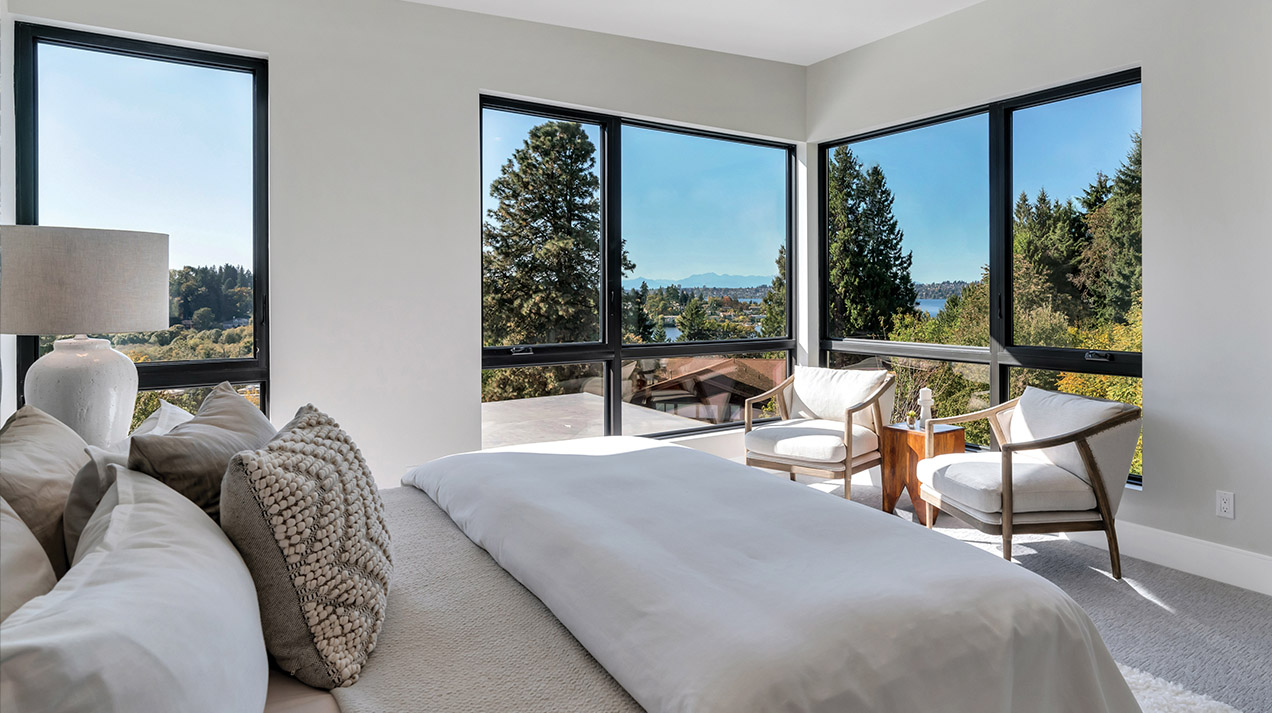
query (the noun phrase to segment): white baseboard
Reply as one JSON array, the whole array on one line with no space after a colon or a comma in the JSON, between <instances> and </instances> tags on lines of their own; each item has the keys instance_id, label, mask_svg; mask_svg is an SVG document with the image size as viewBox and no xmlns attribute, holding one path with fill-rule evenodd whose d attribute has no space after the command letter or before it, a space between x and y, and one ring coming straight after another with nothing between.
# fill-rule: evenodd
<instances>
[{"instance_id":1,"label":"white baseboard","mask_svg":"<svg viewBox=\"0 0 1272 713\"><path fill-rule=\"evenodd\" d=\"M1116 527L1121 554L1264 594L1272 597L1272 556L1265 555L1172 532L1124 521L1118 521ZM1066 538L1079 543L1107 550L1107 542L1103 532L1077 532L1064 534Z\"/></svg>"}]
</instances>

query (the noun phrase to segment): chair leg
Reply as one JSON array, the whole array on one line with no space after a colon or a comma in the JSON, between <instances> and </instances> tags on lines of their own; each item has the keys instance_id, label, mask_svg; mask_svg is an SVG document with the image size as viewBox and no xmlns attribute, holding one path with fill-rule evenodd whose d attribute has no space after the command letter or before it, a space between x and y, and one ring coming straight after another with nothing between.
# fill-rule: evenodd
<instances>
[{"instance_id":1,"label":"chair leg","mask_svg":"<svg viewBox=\"0 0 1272 713\"><path fill-rule=\"evenodd\" d=\"M1120 560L1120 555L1117 540L1113 523L1108 522L1105 527L1111 561L1112 573L1114 579L1119 580L1122 578Z\"/></svg>"},{"instance_id":2,"label":"chair leg","mask_svg":"<svg viewBox=\"0 0 1272 713\"><path fill-rule=\"evenodd\" d=\"M843 490L843 495L844 499L851 500L851 472L845 470L845 474Z\"/></svg>"},{"instance_id":3,"label":"chair leg","mask_svg":"<svg viewBox=\"0 0 1272 713\"><path fill-rule=\"evenodd\" d=\"M933 505L929 502L924 501L926 527L929 529L933 529L936 518L935 509Z\"/></svg>"},{"instance_id":4,"label":"chair leg","mask_svg":"<svg viewBox=\"0 0 1272 713\"><path fill-rule=\"evenodd\" d=\"M792 470L789 475L790 479L792 482L796 481L796 475Z\"/></svg>"},{"instance_id":5,"label":"chair leg","mask_svg":"<svg viewBox=\"0 0 1272 713\"><path fill-rule=\"evenodd\" d=\"M1003 558L1011 562L1012 556L1012 536L1010 530L1004 529L1002 536Z\"/></svg>"}]
</instances>

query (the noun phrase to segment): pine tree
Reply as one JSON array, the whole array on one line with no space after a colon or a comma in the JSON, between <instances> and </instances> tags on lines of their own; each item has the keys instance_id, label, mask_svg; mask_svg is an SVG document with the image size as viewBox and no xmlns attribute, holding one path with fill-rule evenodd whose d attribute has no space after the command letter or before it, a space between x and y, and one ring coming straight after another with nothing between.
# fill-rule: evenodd
<instances>
[{"instance_id":1,"label":"pine tree","mask_svg":"<svg viewBox=\"0 0 1272 713\"><path fill-rule=\"evenodd\" d=\"M1089 240L1080 257L1081 275L1075 282L1084 290L1091 311L1098 323L1125 323L1134 302L1134 297L1142 288L1142 256L1141 143L1140 134L1132 134L1132 147L1113 179L1107 201L1084 217Z\"/></svg>"},{"instance_id":2,"label":"pine tree","mask_svg":"<svg viewBox=\"0 0 1272 713\"><path fill-rule=\"evenodd\" d=\"M761 304L763 315L760 327L760 337L787 337L786 310L786 299L787 295L786 280L786 246L781 246L776 260L777 274L774 278L767 293L762 297Z\"/></svg>"},{"instance_id":3,"label":"pine tree","mask_svg":"<svg viewBox=\"0 0 1272 713\"><path fill-rule=\"evenodd\" d=\"M682 332L676 341L700 341L712 338L712 330L708 320L704 304L701 298L694 296L686 305L676 319L676 326Z\"/></svg>"},{"instance_id":4,"label":"pine tree","mask_svg":"<svg viewBox=\"0 0 1272 713\"><path fill-rule=\"evenodd\" d=\"M497 207L489 210L483 229L483 343L495 345L594 341L600 339L601 242L599 184L596 168L597 149L578 123L553 121L532 128L523 146L515 151L491 183L490 194L499 201Z\"/></svg>"},{"instance_id":5,"label":"pine tree","mask_svg":"<svg viewBox=\"0 0 1272 713\"><path fill-rule=\"evenodd\" d=\"M649 343L653 341L654 329L653 321L648 313L649 295L649 287L643 280L639 289L625 290L624 319L625 342Z\"/></svg>"},{"instance_id":6,"label":"pine tree","mask_svg":"<svg viewBox=\"0 0 1272 713\"><path fill-rule=\"evenodd\" d=\"M892 330L898 317L912 313L917 295L910 273L912 254L903 250L903 234L892 211L894 199L881 168L877 164L866 171L847 146L835 148L828 174L829 293L831 330L836 336L863 335L882 337Z\"/></svg>"}]
</instances>

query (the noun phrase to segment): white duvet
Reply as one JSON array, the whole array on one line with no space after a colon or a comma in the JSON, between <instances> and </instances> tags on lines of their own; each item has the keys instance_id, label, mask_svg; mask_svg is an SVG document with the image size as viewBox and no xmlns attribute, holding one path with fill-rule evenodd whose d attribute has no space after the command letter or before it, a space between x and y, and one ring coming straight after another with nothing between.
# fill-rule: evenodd
<instances>
[{"instance_id":1,"label":"white duvet","mask_svg":"<svg viewBox=\"0 0 1272 713\"><path fill-rule=\"evenodd\" d=\"M402 481L426 491L464 532L541 600L627 691L649 712L819 712L1120 713L1140 710L1090 619L1076 603L1051 583L1017 565L906 521L695 450L639 438L616 437L519 447L447 457L414 469Z\"/></svg>"}]
</instances>

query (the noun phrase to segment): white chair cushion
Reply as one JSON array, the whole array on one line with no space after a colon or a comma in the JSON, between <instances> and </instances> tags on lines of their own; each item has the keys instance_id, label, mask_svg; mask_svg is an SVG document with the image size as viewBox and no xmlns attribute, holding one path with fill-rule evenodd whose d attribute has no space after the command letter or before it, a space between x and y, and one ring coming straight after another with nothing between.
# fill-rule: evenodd
<instances>
[{"instance_id":1,"label":"white chair cushion","mask_svg":"<svg viewBox=\"0 0 1272 713\"><path fill-rule=\"evenodd\" d=\"M1010 421L1009 442L1016 443L1040 439L1065 434L1094 424L1121 413L1127 407L1120 403L1027 387L1016 407ZM1066 444L1061 446L1031 452L1030 456L1052 463L1087 481L1087 471L1076 444ZM1125 467L1129 469L1129 458Z\"/></svg>"},{"instance_id":2,"label":"white chair cushion","mask_svg":"<svg viewBox=\"0 0 1272 713\"><path fill-rule=\"evenodd\" d=\"M991 513L1002 511L1001 452L982 452L943 455L920 461L917 466L917 477L923 486L976 510ZM1041 459L1017 454L1013 460L1013 512L1092 510L1096 507L1095 494L1087 483L1060 467Z\"/></svg>"},{"instance_id":3,"label":"white chair cushion","mask_svg":"<svg viewBox=\"0 0 1272 713\"><path fill-rule=\"evenodd\" d=\"M809 419L794 419L774 424L757 427L745 435L744 441L747 451L763 456L767 455L785 458L819 462L842 462L846 455L843 438L845 425L840 421ZM878 436L867 428L855 423L852 428L852 442L854 459L864 454L878 450Z\"/></svg>"},{"instance_id":4,"label":"white chair cushion","mask_svg":"<svg viewBox=\"0 0 1272 713\"><path fill-rule=\"evenodd\" d=\"M846 409L866 399L886 380L887 372L883 370L833 369L796 365L794 383L789 391L788 406L792 418L819 419L843 422ZM873 409L868 408L854 414L854 423L877 430L885 424L874 425ZM881 403L881 409L886 408L883 419L890 419L891 399Z\"/></svg>"}]
</instances>

